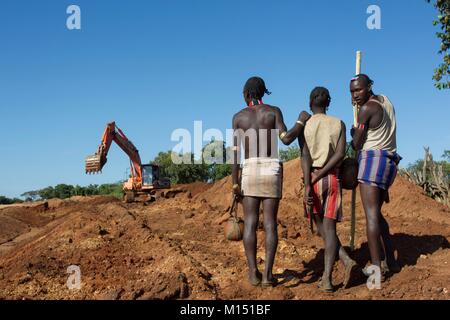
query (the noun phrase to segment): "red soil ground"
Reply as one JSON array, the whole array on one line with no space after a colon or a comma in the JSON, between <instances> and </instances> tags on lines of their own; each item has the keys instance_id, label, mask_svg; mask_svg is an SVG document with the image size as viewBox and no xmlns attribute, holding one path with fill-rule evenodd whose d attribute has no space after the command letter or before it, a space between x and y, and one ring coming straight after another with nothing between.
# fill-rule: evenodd
<instances>
[{"instance_id":1,"label":"red soil ground","mask_svg":"<svg viewBox=\"0 0 450 320\"><path fill-rule=\"evenodd\" d=\"M343 269L339 261L335 265L333 281L337 289L332 295L317 291L317 282L323 270L323 245L321 239L311 234L301 206L302 187L300 183L300 167L298 159L285 164L284 195L278 215L279 244L274 270L281 283L275 288L255 288L248 284L245 257L242 242L229 242L224 238L222 221L230 204L231 196L231 180L226 178L214 184L198 183L176 187L183 191L168 199L160 198L150 204L125 204L113 197L74 197L65 201L55 200L29 205L0 206L0 299L289 299L450 299L450 210L424 195L421 189L398 177L391 190L391 201L383 210L390 225L402 270L388 278L380 290L368 290L363 276L357 275L349 289L342 289ZM350 255L363 267L369 259L365 231L365 221L358 193L356 207L357 215L356 248ZM350 192L344 191L344 221L338 225L338 235L345 246L349 241ZM69 290L66 284L68 278L67 269L70 265L78 265L81 271L81 290ZM262 214L258 235L258 262L262 270L264 263L264 235ZM238 211L242 217L242 206Z\"/></svg>"}]
</instances>

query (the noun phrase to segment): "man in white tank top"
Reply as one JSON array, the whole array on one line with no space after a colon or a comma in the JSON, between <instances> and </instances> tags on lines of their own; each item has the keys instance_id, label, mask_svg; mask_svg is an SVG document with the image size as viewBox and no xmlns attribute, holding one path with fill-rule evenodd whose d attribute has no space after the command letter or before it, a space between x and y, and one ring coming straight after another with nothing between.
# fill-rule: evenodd
<instances>
[{"instance_id":1,"label":"man in white tank top","mask_svg":"<svg viewBox=\"0 0 450 320\"><path fill-rule=\"evenodd\" d=\"M394 106L385 95L375 95L372 90L373 81L366 75L361 74L354 77L350 83L352 102L359 107L357 128L352 128L351 134L353 138L352 147L359 152L358 157L359 166L358 177L362 201L365 212L367 224L367 235L372 264L380 268L383 280L387 272L399 272L400 268L396 261L388 223L382 215L381 210L383 203L389 201L388 189L392 184L396 176L398 163L401 158L397 153L396 136L396 123ZM363 272L368 276L365 268Z\"/></svg>"}]
</instances>

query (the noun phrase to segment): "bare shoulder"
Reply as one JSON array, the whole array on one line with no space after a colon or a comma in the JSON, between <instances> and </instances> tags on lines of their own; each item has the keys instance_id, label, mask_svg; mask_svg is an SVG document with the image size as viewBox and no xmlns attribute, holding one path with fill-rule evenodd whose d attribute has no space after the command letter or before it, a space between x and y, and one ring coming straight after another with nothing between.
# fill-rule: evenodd
<instances>
[{"instance_id":1,"label":"bare shoulder","mask_svg":"<svg viewBox=\"0 0 450 320\"><path fill-rule=\"evenodd\" d=\"M366 102L365 106L366 106L373 109L377 109L381 108L381 103L383 102L379 100L383 100L385 99L380 97L382 96L377 96L376 99L372 99Z\"/></svg>"},{"instance_id":2,"label":"bare shoulder","mask_svg":"<svg viewBox=\"0 0 450 320\"><path fill-rule=\"evenodd\" d=\"M232 122L233 122L233 126L237 127L238 125L239 127L239 123L242 118L246 117L247 111L246 109L243 109L241 110L235 114L234 114Z\"/></svg>"},{"instance_id":3,"label":"bare shoulder","mask_svg":"<svg viewBox=\"0 0 450 320\"><path fill-rule=\"evenodd\" d=\"M268 105L266 103L266 106L270 109L268 110L272 111L277 114L277 115L282 114L281 110L280 108L276 106Z\"/></svg>"},{"instance_id":4,"label":"bare shoulder","mask_svg":"<svg viewBox=\"0 0 450 320\"><path fill-rule=\"evenodd\" d=\"M238 119L240 117L245 114L245 109L243 109L234 114L233 119L234 121L234 119Z\"/></svg>"},{"instance_id":5,"label":"bare shoulder","mask_svg":"<svg viewBox=\"0 0 450 320\"><path fill-rule=\"evenodd\" d=\"M376 101L370 100L360 107L359 112L365 114L371 115L376 113L379 110L380 106Z\"/></svg>"}]
</instances>

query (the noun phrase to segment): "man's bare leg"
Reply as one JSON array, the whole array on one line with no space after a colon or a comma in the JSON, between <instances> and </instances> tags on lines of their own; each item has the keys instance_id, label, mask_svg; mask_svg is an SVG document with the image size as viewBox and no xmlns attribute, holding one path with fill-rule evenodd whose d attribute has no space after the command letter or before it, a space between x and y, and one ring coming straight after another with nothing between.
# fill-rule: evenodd
<instances>
[{"instance_id":1,"label":"man's bare leg","mask_svg":"<svg viewBox=\"0 0 450 320\"><path fill-rule=\"evenodd\" d=\"M277 215L279 203L279 199L268 198L263 200L264 221L265 235L265 250L266 254L265 261L265 269L262 276L262 284L269 285L276 285L276 280L273 276L273 266L277 249L278 242L277 223Z\"/></svg>"},{"instance_id":2,"label":"man's bare leg","mask_svg":"<svg viewBox=\"0 0 450 320\"><path fill-rule=\"evenodd\" d=\"M332 273L334 264L338 250L338 239L336 233L336 221L325 217L323 220L323 229L325 233L325 249L324 268L324 272L322 278L322 284L324 289L333 289L332 284Z\"/></svg>"},{"instance_id":3,"label":"man's bare leg","mask_svg":"<svg viewBox=\"0 0 450 320\"><path fill-rule=\"evenodd\" d=\"M384 253L387 265L390 271L395 272L400 271L400 267L397 262L395 256L394 251L395 251L390 232L388 223L382 214L380 207L380 230ZM384 199L386 195L387 190L382 190L381 195L382 199ZM383 200L381 200L381 207L383 203Z\"/></svg>"},{"instance_id":4,"label":"man's bare leg","mask_svg":"<svg viewBox=\"0 0 450 320\"><path fill-rule=\"evenodd\" d=\"M371 263L376 266L381 267L381 259L380 255L381 251L381 245L380 241L381 233L380 229L381 205L380 201L381 197L381 190L377 187L366 184L361 183L360 186L361 197L366 217L366 228L368 243L371 259Z\"/></svg>"},{"instance_id":5,"label":"man's bare leg","mask_svg":"<svg viewBox=\"0 0 450 320\"><path fill-rule=\"evenodd\" d=\"M249 280L252 285L256 285L260 284L261 280L261 274L258 269L256 263L257 243L257 239L256 232L259 218L260 198L250 197L243 197L244 220L245 224L243 238L244 245L249 271Z\"/></svg>"},{"instance_id":6,"label":"man's bare leg","mask_svg":"<svg viewBox=\"0 0 450 320\"><path fill-rule=\"evenodd\" d=\"M357 265L355 261L351 259L346 251L342 245L336 233L336 221L332 220L334 223L334 228L328 229L326 232L325 229L324 224L318 215L314 215L314 220L316 225L318 229L319 234L324 240L325 247L327 245L326 238L327 236L331 237L335 237L337 246L337 250L339 257L345 268L344 281L343 283L345 288L349 283L350 279L355 266ZM334 259L330 267L330 273L329 280L327 286L332 289L331 280L331 273L333 266L335 260ZM334 254L335 258L336 258L336 254ZM325 218L329 221L330 219Z\"/></svg>"}]
</instances>

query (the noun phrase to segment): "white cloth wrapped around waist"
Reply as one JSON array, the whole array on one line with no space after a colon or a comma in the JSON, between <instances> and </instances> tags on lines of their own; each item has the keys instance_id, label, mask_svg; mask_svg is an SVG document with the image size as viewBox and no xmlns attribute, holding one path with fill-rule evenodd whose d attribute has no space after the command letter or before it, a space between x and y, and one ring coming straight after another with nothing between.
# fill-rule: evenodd
<instances>
[{"instance_id":1,"label":"white cloth wrapped around waist","mask_svg":"<svg viewBox=\"0 0 450 320\"><path fill-rule=\"evenodd\" d=\"M263 158L257 157L252 158L244 159L242 171L242 175L248 175L252 176L257 175L265 176L282 175L281 161L277 158L269 158L265 157Z\"/></svg>"},{"instance_id":2,"label":"white cloth wrapped around waist","mask_svg":"<svg viewBox=\"0 0 450 320\"><path fill-rule=\"evenodd\" d=\"M267 198L282 198L282 188L283 172L282 163L276 158L249 158L244 161L242 171L242 179L241 188L244 196L249 196Z\"/></svg>"}]
</instances>

